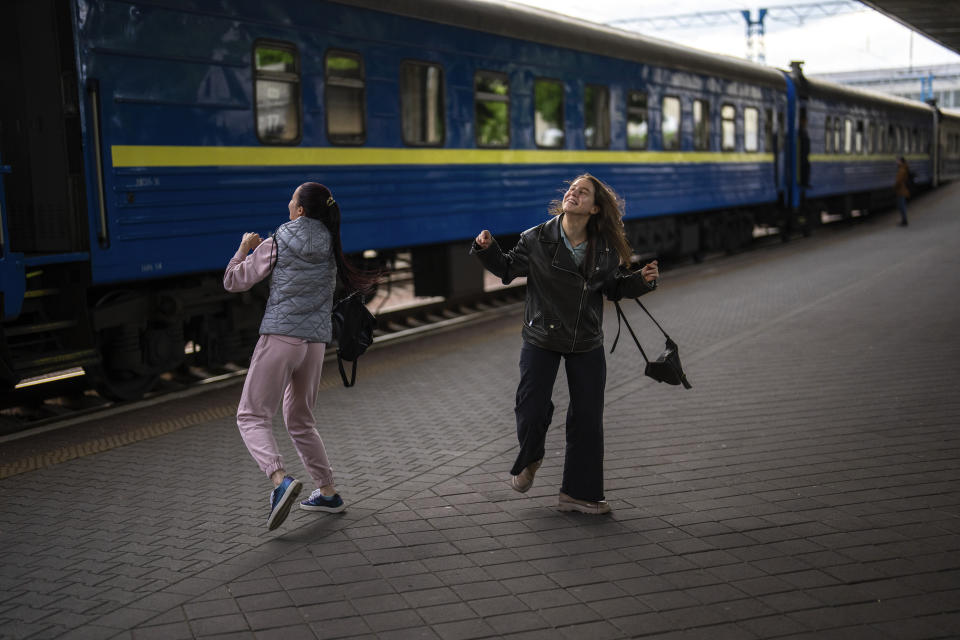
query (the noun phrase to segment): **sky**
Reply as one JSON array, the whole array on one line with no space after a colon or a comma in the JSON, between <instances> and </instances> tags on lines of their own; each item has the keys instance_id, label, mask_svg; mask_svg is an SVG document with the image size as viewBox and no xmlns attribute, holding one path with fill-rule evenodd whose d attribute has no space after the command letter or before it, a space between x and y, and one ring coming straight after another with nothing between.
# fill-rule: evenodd
<instances>
[{"instance_id":1,"label":"sky","mask_svg":"<svg viewBox=\"0 0 960 640\"><path fill-rule=\"evenodd\" d=\"M918 33L914 33L894 20L864 6L862 10L826 18L811 20L801 27L768 18L765 22L765 42L766 64L788 69L792 60L803 60L805 74L892 68L941 64L960 64L960 56ZM650 2L642 0L511 0L516 2L596 22L605 23L625 18L688 14L705 11L748 9L754 17L761 6L773 10L779 5L808 5L814 0L776 0L745 3L740 0L672 0L668 2ZM741 18L737 24L721 25L706 29L663 30L644 34L704 50L739 57L746 57L746 22Z\"/></svg>"}]
</instances>

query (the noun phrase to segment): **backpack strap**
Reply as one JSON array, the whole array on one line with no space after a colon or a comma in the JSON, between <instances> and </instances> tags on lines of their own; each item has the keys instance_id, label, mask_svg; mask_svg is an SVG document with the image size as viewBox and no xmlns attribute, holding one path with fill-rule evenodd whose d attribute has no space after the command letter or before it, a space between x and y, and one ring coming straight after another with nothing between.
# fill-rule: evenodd
<instances>
[{"instance_id":1,"label":"backpack strap","mask_svg":"<svg viewBox=\"0 0 960 640\"><path fill-rule=\"evenodd\" d=\"M354 360L352 364L352 372L349 381L343 365L343 361L338 351L337 356L338 367L344 386L349 388L355 384L357 368L357 360Z\"/></svg>"},{"instance_id":2,"label":"backpack strap","mask_svg":"<svg viewBox=\"0 0 960 640\"><path fill-rule=\"evenodd\" d=\"M614 301L618 318L618 328L617 335L612 346L610 353L613 353L620 336L620 323L622 319L645 361L649 364L649 361L633 330L621 308L618 301Z\"/></svg>"}]
</instances>

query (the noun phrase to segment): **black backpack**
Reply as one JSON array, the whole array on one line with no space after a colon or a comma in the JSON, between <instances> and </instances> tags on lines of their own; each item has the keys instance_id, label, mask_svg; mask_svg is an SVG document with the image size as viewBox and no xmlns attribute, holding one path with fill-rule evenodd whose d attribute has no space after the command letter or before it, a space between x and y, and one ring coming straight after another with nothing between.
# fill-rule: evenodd
<instances>
[{"instance_id":1,"label":"black backpack","mask_svg":"<svg viewBox=\"0 0 960 640\"><path fill-rule=\"evenodd\" d=\"M331 316L333 337L337 344L337 353L338 367L345 387L352 387L355 383L358 359L373 342L373 333L377 325L377 320L364 304L363 296L359 291L355 291L339 301L334 305ZM349 382L343 364L343 360L352 361L352 371Z\"/></svg>"}]
</instances>

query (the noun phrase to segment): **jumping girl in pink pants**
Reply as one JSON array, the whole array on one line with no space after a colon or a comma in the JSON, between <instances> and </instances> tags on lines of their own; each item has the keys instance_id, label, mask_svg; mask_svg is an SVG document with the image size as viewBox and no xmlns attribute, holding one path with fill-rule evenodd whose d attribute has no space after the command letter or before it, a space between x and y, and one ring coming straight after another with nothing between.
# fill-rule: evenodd
<instances>
[{"instance_id":1,"label":"jumping girl in pink pants","mask_svg":"<svg viewBox=\"0 0 960 640\"><path fill-rule=\"evenodd\" d=\"M335 489L333 473L322 441L315 427L313 408L316 402L326 343L332 339L331 311L338 272L347 290L369 291L375 280L352 269L342 255L339 208L326 186L312 182L299 185L288 204L290 221L280 226L274 236L263 240L255 233L245 233L237 252L229 262L224 278L224 288L231 292L243 292L270 276L270 291L260 329L260 337L253 354L238 408L237 424L245 444L260 468L273 482L267 528L273 530L283 522L302 487L302 483L287 474L273 434L273 416L282 403L284 423L306 470L318 488L300 506L310 511L341 512L346 506Z\"/></svg>"}]
</instances>

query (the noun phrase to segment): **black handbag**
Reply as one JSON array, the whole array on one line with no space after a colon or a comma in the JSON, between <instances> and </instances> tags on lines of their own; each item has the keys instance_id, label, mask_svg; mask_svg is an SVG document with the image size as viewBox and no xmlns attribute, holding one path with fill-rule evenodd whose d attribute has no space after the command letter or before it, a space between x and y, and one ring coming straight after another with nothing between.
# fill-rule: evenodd
<instances>
[{"instance_id":1,"label":"black handbag","mask_svg":"<svg viewBox=\"0 0 960 640\"><path fill-rule=\"evenodd\" d=\"M612 355L620 336L620 323L622 319L646 363L644 374L660 382L665 382L672 385L682 385L687 389L692 389L691 385L683 371L677 345L663 329L639 300L635 299L638 304L665 336L666 340L665 349L656 360L651 362L647 357L618 302L614 301L618 317L618 331L610 352Z\"/></svg>"}]
</instances>

